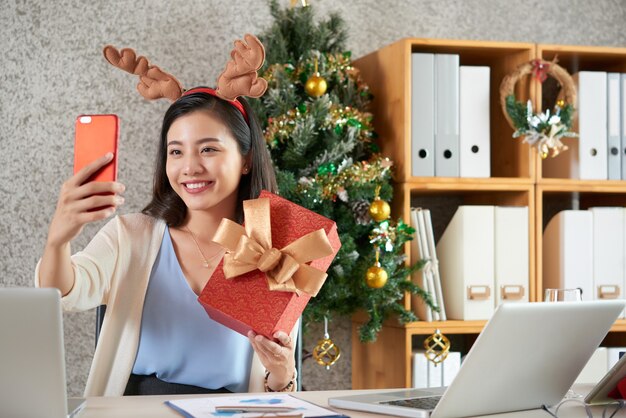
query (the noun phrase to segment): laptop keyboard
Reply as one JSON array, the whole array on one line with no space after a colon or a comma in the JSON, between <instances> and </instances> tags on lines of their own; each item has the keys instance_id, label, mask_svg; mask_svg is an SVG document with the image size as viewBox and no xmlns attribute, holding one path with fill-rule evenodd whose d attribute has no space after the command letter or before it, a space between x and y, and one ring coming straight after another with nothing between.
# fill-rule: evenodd
<instances>
[{"instance_id":1,"label":"laptop keyboard","mask_svg":"<svg viewBox=\"0 0 626 418\"><path fill-rule=\"evenodd\" d=\"M434 396L430 397L425 397L413 398L397 400L381 402L379 403L389 405L400 406L410 408L430 410L434 409L437 404L441 398L441 396Z\"/></svg>"}]
</instances>

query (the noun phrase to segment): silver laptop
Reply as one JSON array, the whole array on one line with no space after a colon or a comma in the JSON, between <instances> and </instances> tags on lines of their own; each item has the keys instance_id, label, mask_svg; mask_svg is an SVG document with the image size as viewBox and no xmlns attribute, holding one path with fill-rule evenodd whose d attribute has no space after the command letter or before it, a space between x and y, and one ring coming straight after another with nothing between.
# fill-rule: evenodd
<instances>
[{"instance_id":1,"label":"silver laptop","mask_svg":"<svg viewBox=\"0 0 626 418\"><path fill-rule=\"evenodd\" d=\"M429 418L454 418L539 408L543 405L554 405L561 400L626 305L626 300L610 301L503 304L499 306L473 345L455 379L448 388L372 392L368 394L329 398L329 405L341 408L408 417Z\"/></svg>"},{"instance_id":2,"label":"silver laptop","mask_svg":"<svg viewBox=\"0 0 626 418\"><path fill-rule=\"evenodd\" d=\"M84 401L72 399L70 404L67 399L60 292L56 289L12 288L0 288L0 415L13 418L40 417L59 418L74 417L82 408Z\"/></svg>"}]
</instances>

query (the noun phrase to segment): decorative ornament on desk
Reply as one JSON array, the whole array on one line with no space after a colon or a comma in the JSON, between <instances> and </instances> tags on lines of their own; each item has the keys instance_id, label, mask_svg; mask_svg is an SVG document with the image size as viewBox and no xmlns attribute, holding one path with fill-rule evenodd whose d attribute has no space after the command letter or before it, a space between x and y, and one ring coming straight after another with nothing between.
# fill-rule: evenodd
<instances>
[{"instance_id":1,"label":"decorative ornament on desk","mask_svg":"<svg viewBox=\"0 0 626 418\"><path fill-rule=\"evenodd\" d=\"M327 90L327 81L322 77L318 71L318 60L316 57L315 62L315 70L313 75L308 78L305 84L305 90L308 95L315 98L319 98L325 94Z\"/></svg>"},{"instance_id":2,"label":"decorative ornament on desk","mask_svg":"<svg viewBox=\"0 0 626 418\"><path fill-rule=\"evenodd\" d=\"M543 160L549 156L555 157L568 148L560 139L564 137L577 137L578 135L570 130L572 126L577 93L573 79L565 69L557 64L555 58L551 63L537 58L519 66L515 71L504 78L500 86L500 102L505 117L508 122L515 130L513 138L524 137L524 142L536 147ZM517 82L523 77L530 74L539 82L543 83L550 75L561 85L561 99L557 100L555 107L552 111L548 110L538 113L534 112L531 100L528 100L526 104L516 100L514 89Z\"/></svg>"},{"instance_id":3,"label":"decorative ornament on desk","mask_svg":"<svg viewBox=\"0 0 626 418\"><path fill-rule=\"evenodd\" d=\"M328 321L326 317L324 317L324 338L318 342L313 351L313 356L317 363L322 366L325 366L327 370L339 360L341 352L339 347L330 339L328 331Z\"/></svg>"},{"instance_id":4,"label":"decorative ornament on desk","mask_svg":"<svg viewBox=\"0 0 626 418\"><path fill-rule=\"evenodd\" d=\"M377 289L383 287L386 283L388 279L388 274L386 270L382 268L379 261L380 249L376 246L376 261L374 265L369 268L366 273L366 284L371 288Z\"/></svg>"},{"instance_id":5,"label":"decorative ornament on desk","mask_svg":"<svg viewBox=\"0 0 626 418\"><path fill-rule=\"evenodd\" d=\"M389 218L390 214L390 208L389 204L385 201L381 200L379 196L380 190L380 186L377 186L375 192L375 196L374 200L371 204L369 210L370 216L377 222L381 222Z\"/></svg>"},{"instance_id":6,"label":"decorative ornament on desk","mask_svg":"<svg viewBox=\"0 0 626 418\"><path fill-rule=\"evenodd\" d=\"M424 340L425 355L427 359L436 365L442 363L446 358L449 352L451 344L447 337L441 333L439 329L436 329L434 333Z\"/></svg>"}]
</instances>

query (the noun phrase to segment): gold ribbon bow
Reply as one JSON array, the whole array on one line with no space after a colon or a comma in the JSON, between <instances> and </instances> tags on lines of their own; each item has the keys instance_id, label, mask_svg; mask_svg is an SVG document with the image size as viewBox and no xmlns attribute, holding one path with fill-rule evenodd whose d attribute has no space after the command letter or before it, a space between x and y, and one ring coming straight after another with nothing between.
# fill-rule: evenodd
<instances>
[{"instance_id":1,"label":"gold ribbon bow","mask_svg":"<svg viewBox=\"0 0 626 418\"><path fill-rule=\"evenodd\" d=\"M316 297L328 274L304 263L333 254L333 249L323 229L316 230L299 238L280 250L272 247L271 236L270 211L270 199L266 198L243 201L245 227L227 219L222 220L214 236L213 241L226 248L227 252L224 257L224 274L226 278L230 279L257 269L265 273L268 279L269 290L296 292L298 295L303 292Z\"/></svg>"}]
</instances>

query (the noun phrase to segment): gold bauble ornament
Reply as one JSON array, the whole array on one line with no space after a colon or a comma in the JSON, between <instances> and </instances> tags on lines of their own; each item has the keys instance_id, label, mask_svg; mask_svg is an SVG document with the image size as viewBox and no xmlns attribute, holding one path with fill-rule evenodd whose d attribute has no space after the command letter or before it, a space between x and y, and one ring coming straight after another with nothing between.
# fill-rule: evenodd
<instances>
[{"instance_id":1,"label":"gold bauble ornament","mask_svg":"<svg viewBox=\"0 0 626 418\"><path fill-rule=\"evenodd\" d=\"M382 200L378 197L376 197L369 207L369 213L372 218L376 221L381 222L389 218L390 214L390 207L387 202Z\"/></svg>"},{"instance_id":2,"label":"gold bauble ornament","mask_svg":"<svg viewBox=\"0 0 626 418\"><path fill-rule=\"evenodd\" d=\"M327 370L340 359L341 352L340 348L330 339L328 331L328 319L324 316L324 338L318 341L317 345L314 347L312 355L318 364L326 367Z\"/></svg>"},{"instance_id":3,"label":"gold bauble ornament","mask_svg":"<svg viewBox=\"0 0 626 418\"><path fill-rule=\"evenodd\" d=\"M314 73L306 82L304 87L307 94L312 97L316 98L320 97L326 93L327 89L327 81L322 77L318 71L318 58L315 58L314 64L315 66Z\"/></svg>"},{"instance_id":4,"label":"gold bauble ornament","mask_svg":"<svg viewBox=\"0 0 626 418\"><path fill-rule=\"evenodd\" d=\"M322 77L317 72L309 78L306 82L305 86L305 90L308 95L312 97L318 98L325 94L327 88L327 84L326 80Z\"/></svg>"},{"instance_id":5,"label":"gold bauble ornament","mask_svg":"<svg viewBox=\"0 0 626 418\"><path fill-rule=\"evenodd\" d=\"M376 248L376 260L374 265L369 268L366 273L366 284L371 288L377 289L383 287L386 283L388 279L388 274L385 269L382 268L379 261L379 255L380 253L379 248Z\"/></svg>"},{"instance_id":6,"label":"gold bauble ornament","mask_svg":"<svg viewBox=\"0 0 626 418\"><path fill-rule=\"evenodd\" d=\"M313 356L317 363L328 368L337 362L340 357L341 352L338 346L329 338L323 338L325 339L319 340L313 351Z\"/></svg>"},{"instance_id":7,"label":"gold bauble ornament","mask_svg":"<svg viewBox=\"0 0 626 418\"><path fill-rule=\"evenodd\" d=\"M367 270L366 277L366 281L367 285L371 288L379 288L383 287L386 283L388 279L388 273L381 267L377 265L374 265Z\"/></svg>"},{"instance_id":8,"label":"gold bauble ornament","mask_svg":"<svg viewBox=\"0 0 626 418\"><path fill-rule=\"evenodd\" d=\"M450 348L451 344L447 337L441 333L439 329L436 329L435 333L431 335L424 340L425 355L427 359L436 365L444 361L449 353Z\"/></svg>"}]
</instances>

